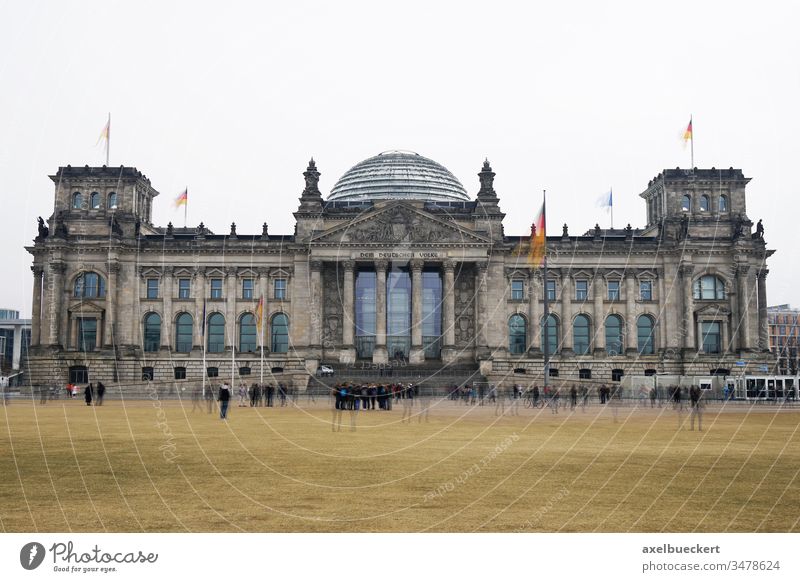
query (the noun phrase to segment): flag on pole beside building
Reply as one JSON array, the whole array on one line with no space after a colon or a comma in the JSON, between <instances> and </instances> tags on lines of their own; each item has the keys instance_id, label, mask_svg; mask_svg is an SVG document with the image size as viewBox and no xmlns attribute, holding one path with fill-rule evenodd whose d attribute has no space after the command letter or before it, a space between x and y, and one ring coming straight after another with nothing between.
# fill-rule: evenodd
<instances>
[{"instance_id":1,"label":"flag on pole beside building","mask_svg":"<svg viewBox=\"0 0 800 582\"><path fill-rule=\"evenodd\" d=\"M609 191L602 195L598 198L596 203L597 207L610 210L613 206L613 192L611 188Z\"/></svg>"},{"instance_id":2,"label":"flag on pole beside building","mask_svg":"<svg viewBox=\"0 0 800 582\"><path fill-rule=\"evenodd\" d=\"M177 208L183 205L184 206L188 204L188 187L182 193L177 196L174 202L176 208Z\"/></svg>"},{"instance_id":3,"label":"flag on pole beside building","mask_svg":"<svg viewBox=\"0 0 800 582\"><path fill-rule=\"evenodd\" d=\"M255 311L256 325L259 336L261 336L262 323L263 317L263 295L260 297Z\"/></svg>"},{"instance_id":4,"label":"flag on pole beside building","mask_svg":"<svg viewBox=\"0 0 800 582\"><path fill-rule=\"evenodd\" d=\"M692 121L691 116L689 123L682 135L682 139L684 140L684 146L690 142L693 138Z\"/></svg>"},{"instance_id":5,"label":"flag on pole beside building","mask_svg":"<svg viewBox=\"0 0 800 582\"><path fill-rule=\"evenodd\" d=\"M545 203L543 202L541 209L532 227L529 257L529 262L532 266L537 267L541 266L546 254L546 230L545 207Z\"/></svg>"},{"instance_id":6,"label":"flag on pole beside building","mask_svg":"<svg viewBox=\"0 0 800 582\"><path fill-rule=\"evenodd\" d=\"M95 145L99 145L103 140L106 154L106 165L109 165L110 139L110 123L111 125L110 113L109 113L107 122L100 134L97 141Z\"/></svg>"}]
</instances>

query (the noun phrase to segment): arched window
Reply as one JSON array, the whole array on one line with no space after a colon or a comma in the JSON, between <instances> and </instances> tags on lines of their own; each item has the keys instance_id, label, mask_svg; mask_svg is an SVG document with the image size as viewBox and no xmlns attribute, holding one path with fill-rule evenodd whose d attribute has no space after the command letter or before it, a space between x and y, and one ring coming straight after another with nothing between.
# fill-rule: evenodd
<instances>
[{"instance_id":1,"label":"arched window","mask_svg":"<svg viewBox=\"0 0 800 582\"><path fill-rule=\"evenodd\" d=\"M255 352L257 348L257 336L256 321L254 315L245 312L240 319L239 340L239 350L242 352Z\"/></svg>"},{"instance_id":2,"label":"arched window","mask_svg":"<svg viewBox=\"0 0 800 582\"><path fill-rule=\"evenodd\" d=\"M554 354L557 350L559 342L558 333L558 322L556 318L553 314L549 314L547 320L547 324L542 326L541 334L542 334L541 342L544 350L545 343L547 345L549 354ZM545 333L546 332L547 338L545 341Z\"/></svg>"},{"instance_id":3,"label":"arched window","mask_svg":"<svg viewBox=\"0 0 800 582\"><path fill-rule=\"evenodd\" d=\"M99 209L100 207L100 194L96 192L92 192L90 198L90 204L92 209Z\"/></svg>"},{"instance_id":4,"label":"arched window","mask_svg":"<svg viewBox=\"0 0 800 582\"><path fill-rule=\"evenodd\" d=\"M526 321L521 315L515 314L510 317L508 325L509 325L509 352L512 354L524 354L526 349L527 342Z\"/></svg>"},{"instance_id":5,"label":"arched window","mask_svg":"<svg viewBox=\"0 0 800 582\"><path fill-rule=\"evenodd\" d=\"M653 319L647 315L640 315L637 321L638 353L644 355L650 355L654 353L654 340L653 336L654 324Z\"/></svg>"},{"instance_id":6,"label":"arched window","mask_svg":"<svg viewBox=\"0 0 800 582\"><path fill-rule=\"evenodd\" d=\"M685 195L682 197L681 210L685 212L689 212L691 209L691 198L689 195Z\"/></svg>"},{"instance_id":7,"label":"arched window","mask_svg":"<svg viewBox=\"0 0 800 582\"><path fill-rule=\"evenodd\" d=\"M720 213L724 213L728 212L728 199L726 195L721 195L719 199L719 211Z\"/></svg>"},{"instance_id":8,"label":"arched window","mask_svg":"<svg viewBox=\"0 0 800 582\"><path fill-rule=\"evenodd\" d=\"M117 195L114 191L108 194L107 208L112 209L117 209L118 207L118 202Z\"/></svg>"},{"instance_id":9,"label":"arched window","mask_svg":"<svg viewBox=\"0 0 800 582\"><path fill-rule=\"evenodd\" d=\"M223 315L219 313L215 313L208 317L207 342L207 351L211 353L220 353L224 351L225 343L224 344L225 326L225 319Z\"/></svg>"},{"instance_id":10,"label":"arched window","mask_svg":"<svg viewBox=\"0 0 800 582\"><path fill-rule=\"evenodd\" d=\"M694 299L709 300L718 300L725 299L725 290L723 281L717 277L712 275L706 275L699 278L694 282L693 291Z\"/></svg>"},{"instance_id":11,"label":"arched window","mask_svg":"<svg viewBox=\"0 0 800 582\"><path fill-rule=\"evenodd\" d=\"M700 199L700 210L703 212L709 212L710 202L709 196L705 195L702 195Z\"/></svg>"},{"instance_id":12,"label":"arched window","mask_svg":"<svg viewBox=\"0 0 800 582\"><path fill-rule=\"evenodd\" d=\"M154 352L159 351L161 339L161 317L156 313L148 313L144 319L144 352Z\"/></svg>"},{"instance_id":13,"label":"arched window","mask_svg":"<svg viewBox=\"0 0 800 582\"><path fill-rule=\"evenodd\" d=\"M288 319L286 315L282 313L278 313L273 316L271 320L271 351L274 353L287 353L289 344L289 334Z\"/></svg>"},{"instance_id":14,"label":"arched window","mask_svg":"<svg viewBox=\"0 0 800 582\"><path fill-rule=\"evenodd\" d=\"M87 298L96 298L105 296L105 283L103 277L93 272L85 272L76 278L74 288L74 297Z\"/></svg>"},{"instance_id":15,"label":"arched window","mask_svg":"<svg viewBox=\"0 0 800 582\"><path fill-rule=\"evenodd\" d=\"M619 355L623 353L623 323L622 318L616 315L609 315L606 319L605 325L606 345L606 350L609 355Z\"/></svg>"},{"instance_id":16,"label":"arched window","mask_svg":"<svg viewBox=\"0 0 800 582\"><path fill-rule=\"evenodd\" d=\"M72 196L72 208L75 209L81 209L82 205L82 196L80 192L75 192Z\"/></svg>"},{"instance_id":17,"label":"arched window","mask_svg":"<svg viewBox=\"0 0 800 582\"><path fill-rule=\"evenodd\" d=\"M187 353L191 351L193 342L193 319L191 315L187 313L182 313L176 318L175 339L175 351L180 352Z\"/></svg>"},{"instance_id":18,"label":"arched window","mask_svg":"<svg viewBox=\"0 0 800 582\"><path fill-rule=\"evenodd\" d=\"M573 324L573 347L576 354L581 355L589 354L590 344L590 322L587 316L580 314L575 317Z\"/></svg>"}]
</instances>

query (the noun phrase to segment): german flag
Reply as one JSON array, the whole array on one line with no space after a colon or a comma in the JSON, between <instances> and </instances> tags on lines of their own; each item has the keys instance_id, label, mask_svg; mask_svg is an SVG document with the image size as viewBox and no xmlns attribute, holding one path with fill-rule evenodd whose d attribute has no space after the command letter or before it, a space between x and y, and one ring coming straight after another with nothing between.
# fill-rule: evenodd
<instances>
[{"instance_id":1,"label":"german flag","mask_svg":"<svg viewBox=\"0 0 800 582\"><path fill-rule=\"evenodd\" d=\"M693 139L692 124L692 120L690 117L690 121L686 129L683 134L684 145L685 144L689 142L689 141Z\"/></svg>"},{"instance_id":2,"label":"german flag","mask_svg":"<svg viewBox=\"0 0 800 582\"><path fill-rule=\"evenodd\" d=\"M546 254L546 233L545 202L543 202L541 209L532 227L529 257L529 263L534 267L541 267Z\"/></svg>"}]
</instances>

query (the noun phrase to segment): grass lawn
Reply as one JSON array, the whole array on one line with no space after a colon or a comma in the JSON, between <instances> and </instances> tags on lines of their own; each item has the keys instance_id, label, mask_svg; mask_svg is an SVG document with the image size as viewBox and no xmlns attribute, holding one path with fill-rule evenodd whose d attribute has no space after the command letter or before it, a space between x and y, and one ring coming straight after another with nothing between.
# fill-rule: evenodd
<instances>
[{"instance_id":1,"label":"grass lawn","mask_svg":"<svg viewBox=\"0 0 800 582\"><path fill-rule=\"evenodd\" d=\"M741 405L706 408L703 432L688 431L688 416L683 414L684 428L678 431L678 414L671 409L620 407L615 422L612 410L593 403L583 412L519 409L519 416L495 416L495 406L467 407L451 403L432 403L427 422L402 423L402 404L391 411L361 411L354 419L356 430L350 430L350 413L343 412L341 431L332 431L332 412L327 402L283 408L231 408L228 422L204 411L192 411L192 401L107 401L103 407L87 407L79 399L41 405L16 401L0 410L0 527L4 531L307 531L681 531L800 531L800 411Z\"/></svg>"}]
</instances>

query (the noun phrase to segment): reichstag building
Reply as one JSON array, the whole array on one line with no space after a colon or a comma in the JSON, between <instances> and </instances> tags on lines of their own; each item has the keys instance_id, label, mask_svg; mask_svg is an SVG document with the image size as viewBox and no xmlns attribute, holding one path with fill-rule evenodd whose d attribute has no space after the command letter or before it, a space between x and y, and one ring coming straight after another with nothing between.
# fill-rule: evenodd
<instances>
[{"instance_id":1,"label":"reichstag building","mask_svg":"<svg viewBox=\"0 0 800 582\"><path fill-rule=\"evenodd\" d=\"M33 257L33 309L29 367L32 385L95 381L133 386L148 378L156 382L193 382L208 377L256 379L262 374L278 374L301 391L322 364L331 365L343 379L351 366L475 369L489 381L504 385L542 381L544 329L547 325L552 377L614 381L628 375L727 373L743 364L769 364L766 297L767 250L760 224L755 228L746 211L746 179L740 169L678 169L662 171L642 189L645 226L610 230L597 227L578 235L551 223L547 238L549 277L545 287L540 267L529 264L530 233L505 234L502 207L488 160L483 165L474 197L444 166L416 153L390 150L356 164L340 178L326 198L318 188L320 174L313 159L306 168L293 234L249 233L214 234L202 224L189 229L154 225L151 218L157 192L146 176L133 167L61 167L51 178L55 185L54 214L40 224L38 238L27 249ZM544 295L549 298L550 316L543 320Z\"/></svg>"}]
</instances>

